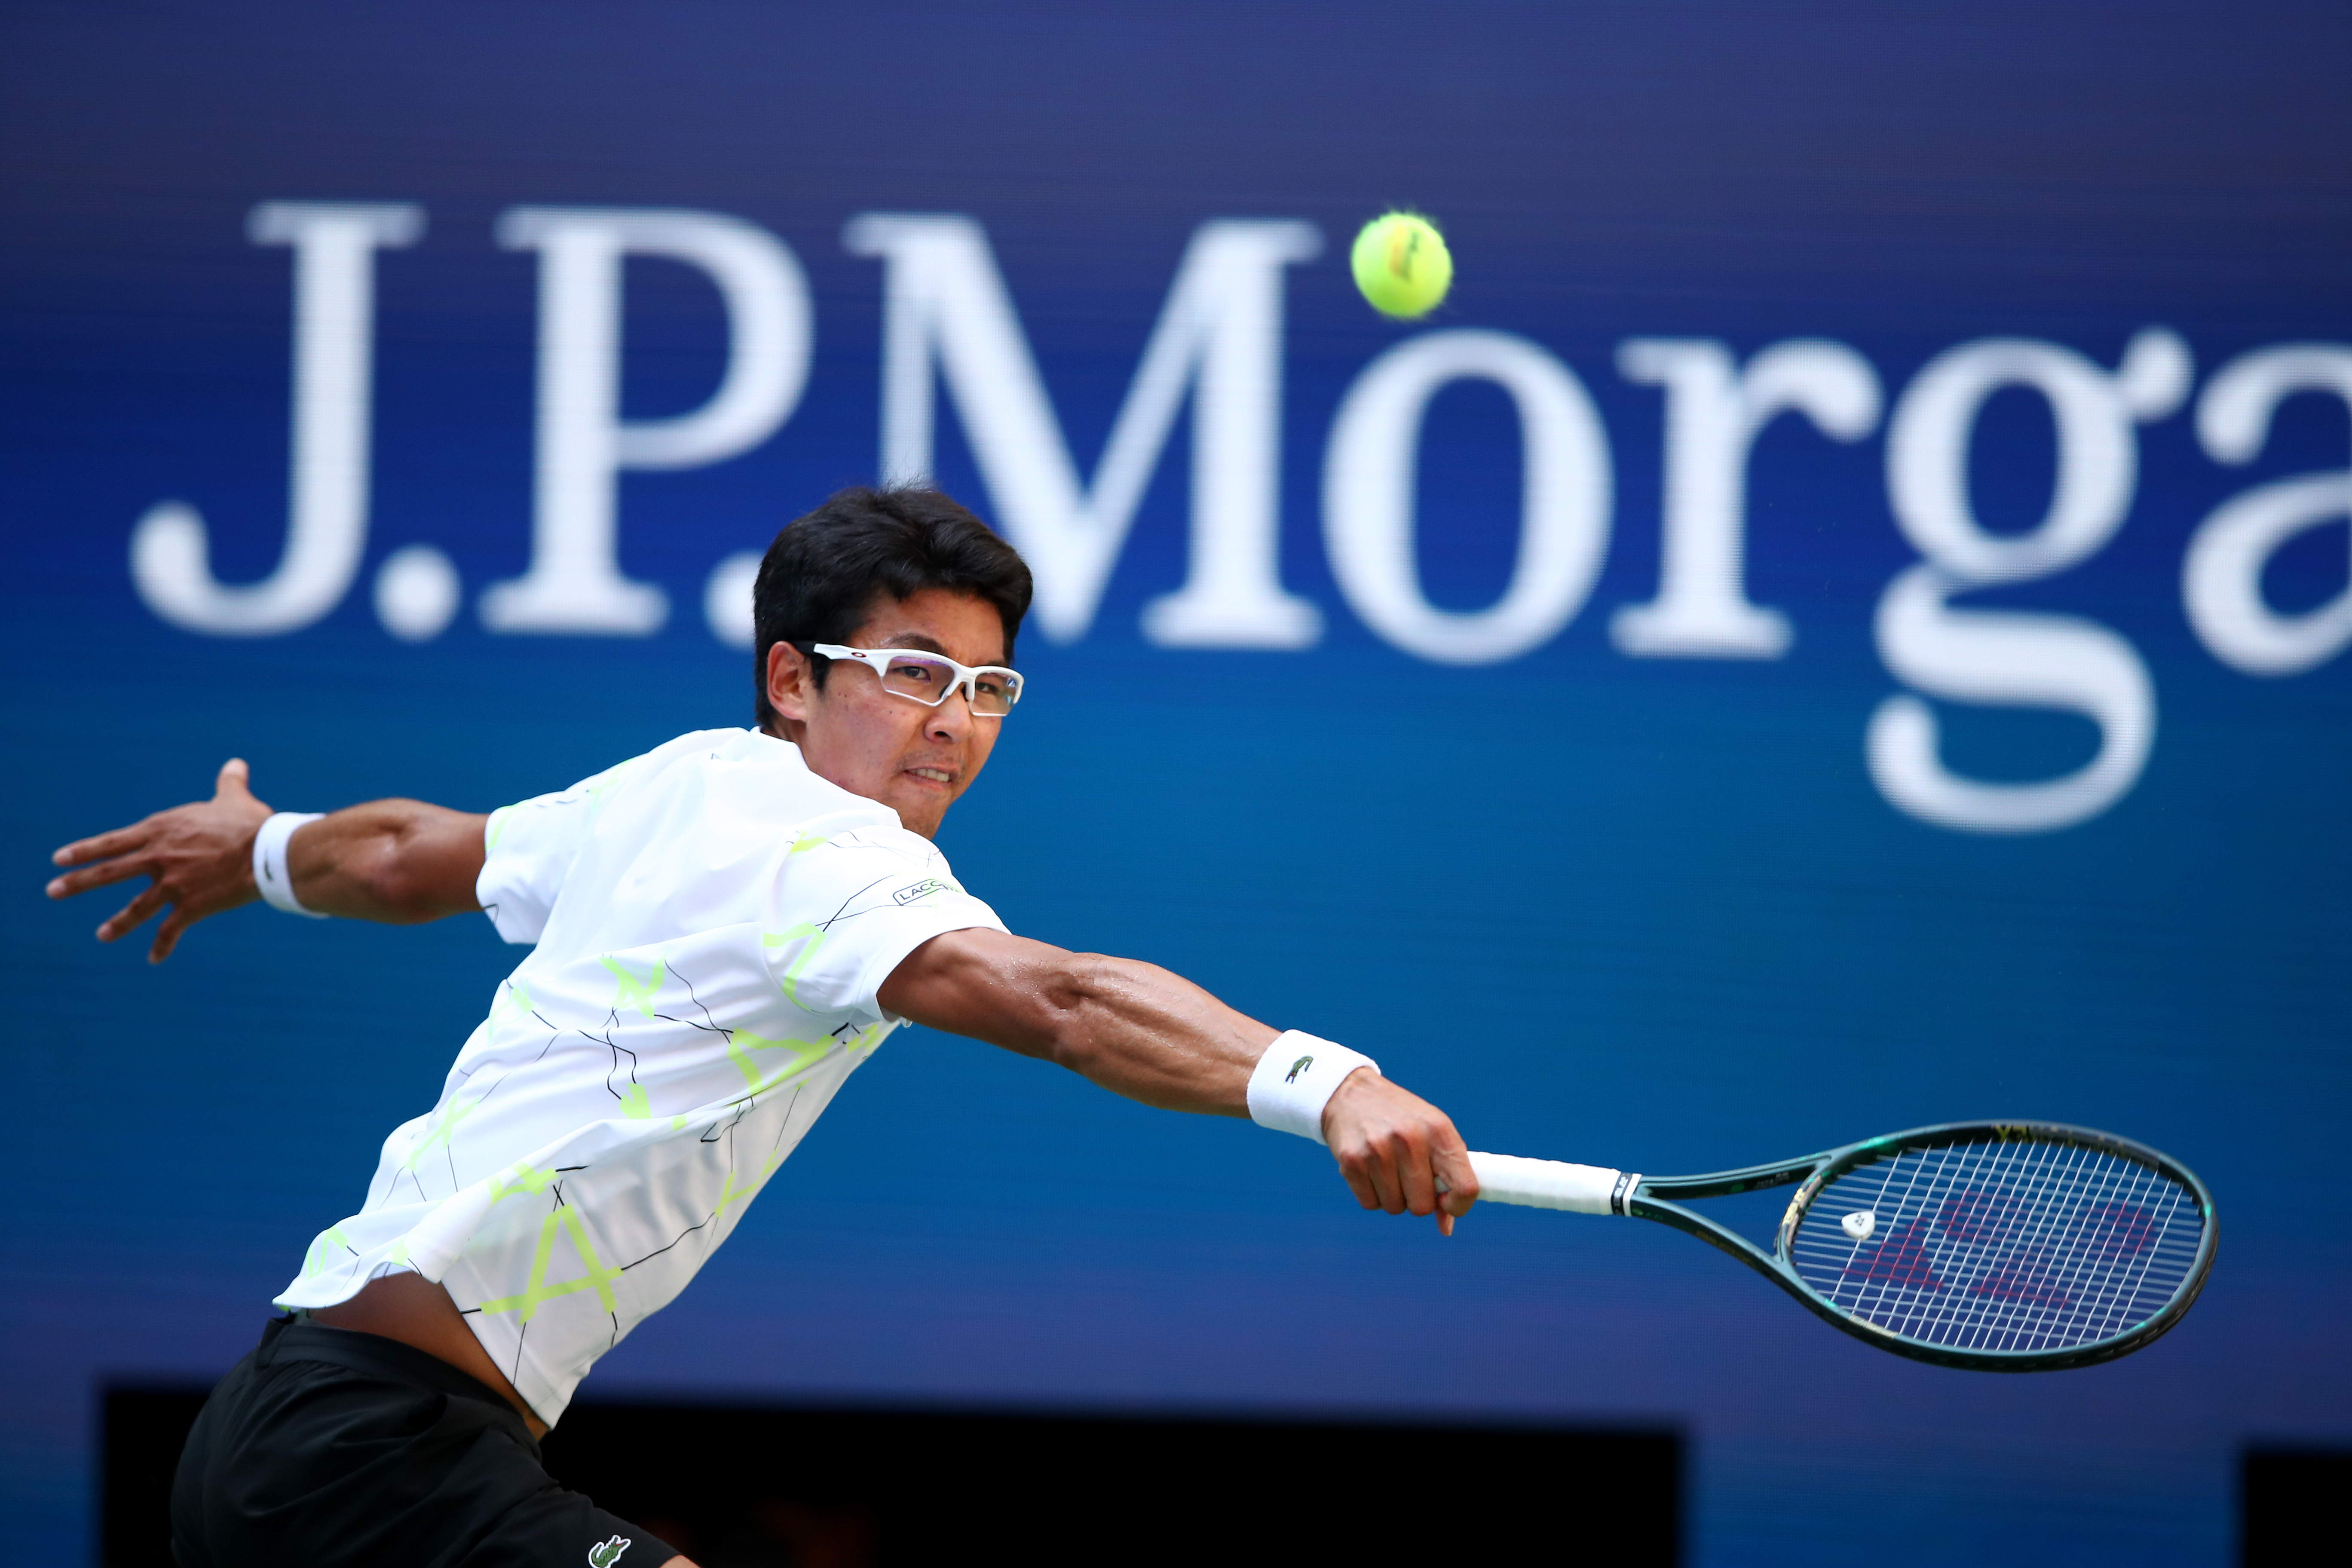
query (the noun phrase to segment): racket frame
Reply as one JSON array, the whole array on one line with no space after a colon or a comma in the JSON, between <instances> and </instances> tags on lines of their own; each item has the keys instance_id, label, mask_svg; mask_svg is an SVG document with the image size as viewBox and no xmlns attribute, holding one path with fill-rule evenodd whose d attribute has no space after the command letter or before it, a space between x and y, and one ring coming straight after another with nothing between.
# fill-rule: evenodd
<instances>
[{"instance_id":1,"label":"racket frame","mask_svg":"<svg viewBox=\"0 0 2352 1568\"><path fill-rule=\"evenodd\" d=\"M2180 1163L2147 1146L2102 1131L2056 1123L1989 1121L1944 1123L1887 1134L1799 1159L1697 1175L1639 1178L1620 1200L1620 1212L1680 1229L1749 1265L1829 1323L1876 1348L1936 1365L1978 1371L2033 1372L2084 1366L2111 1360L2144 1346L2174 1327L2195 1301L2210 1273L2218 1240L2213 1200L2202 1182ZM2147 1166L2186 1187L2196 1199L2203 1227L2185 1284L2159 1311L2117 1334L2059 1351L1961 1350L1927 1343L1860 1320L1819 1294L1799 1276L1789 1258L1799 1226L1811 1205L1832 1181L1866 1163L1908 1148L1958 1142L2030 1141L2053 1142L2115 1155ZM1771 1253L1678 1202L1734 1194L1800 1183L1778 1228Z\"/></svg>"}]
</instances>

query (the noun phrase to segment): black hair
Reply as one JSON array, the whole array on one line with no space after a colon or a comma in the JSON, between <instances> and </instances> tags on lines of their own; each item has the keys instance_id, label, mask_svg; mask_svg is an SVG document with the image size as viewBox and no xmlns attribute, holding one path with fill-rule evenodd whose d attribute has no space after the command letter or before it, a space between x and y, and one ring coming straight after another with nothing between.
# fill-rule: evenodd
<instances>
[{"instance_id":1,"label":"black hair","mask_svg":"<svg viewBox=\"0 0 2352 1568\"><path fill-rule=\"evenodd\" d=\"M776 717L766 692L770 650L778 642L845 644L884 595L902 601L929 587L973 594L996 608L1003 624L1005 659L1010 664L1018 631L1033 594L1031 573L1015 550L965 508L936 489L910 486L845 489L781 531L761 561L754 589L756 719L763 729ZM832 660L812 657L814 681L822 689Z\"/></svg>"}]
</instances>

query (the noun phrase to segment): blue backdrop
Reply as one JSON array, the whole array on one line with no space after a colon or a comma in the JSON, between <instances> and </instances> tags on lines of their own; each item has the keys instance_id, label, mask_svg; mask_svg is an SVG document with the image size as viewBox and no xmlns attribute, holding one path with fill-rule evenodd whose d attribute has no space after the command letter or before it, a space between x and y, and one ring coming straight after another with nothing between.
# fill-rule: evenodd
<instances>
[{"instance_id":1,"label":"blue backdrop","mask_svg":"<svg viewBox=\"0 0 2352 1568\"><path fill-rule=\"evenodd\" d=\"M0 1505L36 1556L87 1552L95 1388L107 1378L209 1378L244 1352L313 1232L356 1205L383 1133L423 1108L510 956L478 921L402 932L243 912L199 929L162 970L88 936L110 906L39 899L51 846L204 792L231 753L285 809L403 794L485 810L750 709L728 563L835 486L923 463L1037 559L1063 608L1022 642L1033 694L941 840L963 880L1027 935L1166 963L1260 1016L1355 1043L1450 1110L1475 1146L1670 1172L1751 1163L1920 1122L1998 1114L2108 1126L2177 1154L2214 1187L2225 1239L2204 1301L2170 1339L2113 1367L2011 1381L1904 1364L1830 1332L1761 1282L1664 1229L1482 1210L1454 1240L1358 1213L1316 1150L1248 1128L1150 1113L1044 1067L917 1031L866 1068L691 1291L602 1363L587 1393L1678 1422L1692 1436L1695 1561L2222 1563L2241 1441L2352 1437L2351 1247L2328 1192L2352 1092L2347 467L2352 354L2352 24L2339 6L9 6L0 33L0 491L13 897L0 903L10 990ZM1416 327L1374 318L1346 279L1354 226L1397 202L1437 215L1458 258L1454 299ZM1427 1507L1475 1507L1475 1479L1413 1474Z\"/></svg>"}]
</instances>

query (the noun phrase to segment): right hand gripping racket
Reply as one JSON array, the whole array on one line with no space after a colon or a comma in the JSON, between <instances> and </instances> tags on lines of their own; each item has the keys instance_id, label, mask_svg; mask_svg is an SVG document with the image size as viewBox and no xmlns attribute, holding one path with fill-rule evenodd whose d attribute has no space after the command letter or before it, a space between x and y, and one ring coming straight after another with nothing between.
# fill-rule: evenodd
<instances>
[{"instance_id":1,"label":"right hand gripping racket","mask_svg":"<svg viewBox=\"0 0 2352 1568\"><path fill-rule=\"evenodd\" d=\"M1687 1232L1748 1264L1826 1321L1876 1348L1959 1369L2021 1372L2085 1365L2116 1358L2148 1343L2179 1322L2201 1289L2214 1258L2217 1229L2211 1195L2191 1172L2154 1150L2100 1131L2042 1122L1962 1122L1916 1129L1797 1159L1705 1175L1657 1178L1591 1166L1472 1152L1483 1201L1650 1219ZM1798 1182L1770 1253L1678 1202L1741 1193Z\"/></svg>"}]
</instances>

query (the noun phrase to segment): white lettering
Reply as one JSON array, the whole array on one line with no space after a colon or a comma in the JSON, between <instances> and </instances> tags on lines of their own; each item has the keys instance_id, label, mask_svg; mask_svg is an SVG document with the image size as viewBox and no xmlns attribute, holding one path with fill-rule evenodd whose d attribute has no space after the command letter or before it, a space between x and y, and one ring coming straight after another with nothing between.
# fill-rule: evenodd
<instances>
[{"instance_id":1,"label":"white lettering","mask_svg":"<svg viewBox=\"0 0 2352 1568\"><path fill-rule=\"evenodd\" d=\"M740 552L723 558L706 581L704 605L706 623L715 637L728 647L749 651L756 643L754 593L761 555L755 552Z\"/></svg>"},{"instance_id":2,"label":"white lettering","mask_svg":"<svg viewBox=\"0 0 2352 1568\"><path fill-rule=\"evenodd\" d=\"M1948 597L1975 584L1953 578L1930 563L1898 574L1880 602L1874 631L1882 656L1895 677L1946 700L2056 709L2084 713L2101 728L2102 749L2088 765L2059 779L2026 784L1979 784L1950 773L1939 762L1937 721L1927 702L1908 694L1886 698L1871 719L1864 744L1873 777L1890 801L1911 815L1941 826L1979 832L2032 832L2062 827L2099 814L2130 789L2143 768L2154 739L2155 693L2146 668L2128 642L2104 626L2071 616L1952 609Z\"/></svg>"},{"instance_id":3,"label":"white lettering","mask_svg":"<svg viewBox=\"0 0 2352 1568\"><path fill-rule=\"evenodd\" d=\"M806 382L811 347L811 305L804 274L792 252L772 234L730 216L677 210L521 207L502 214L497 227L501 246L541 252L537 447L531 558L523 577L490 586L481 602L485 625L502 632L647 635L667 616L667 597L657 586L625 578L617 562L616 479L624 469L675 469L716 462L758 446L792 414ZM730 349L720 384L703 406L669 418L632 423L619 417L623 262L628 255L658 256L699 268L718 285L730 322Z\"/></svg>"},{"instance_id":4,"label":"white lettering","mask_svg":"<svg viewBox=\"0 0 2352 1568\"><path fill-rule=\"evenodd\" d=\"M2288 541L2326 522L2352 521L2352 472L2336 471L2300 476L2256 487L2217 508L2193 535L2182 567L2184 599L2189 622L2210 651L2226 663L2251 675L2286 676L2306 671L2339 655L2352 640L2352 582L2326 604L2298 615L2279 615L2264 601L2260 582L2267 561ZM2328 394L2352 406L2352 350L2335 345L2302 344L2277 347L2244 355L2215 375L2200 399L2197 423L2200 442L2216 461L2242 465L2258 456L2267 440L2274 410L2288 396L2301 393Z\"/></svg>"},{"instance_id":5,"label":"white lettering","mask_svg":"<svg viewBox=\"0 0 2352 1568\"><path fill-rule=\"evenodd\" d=\"M1581 607L1599 572L1607 541L1612 476L1601 425L1581 384L1558 358L1524 339L1495 331L1457 330L1411 337L1376 358L1349 388L1335 418L1324 470L1324 521L1328 555L1339 585L1362 620L1397 647L1437 662L1467 665L1496 662L1524 655L1558 634ZM1458 614L1433 605L1422 590L1414 557L1414 492L1422 423L1430 402L1441 386L1468 377L1496 382L1513 397L1521 424L1524 455L1521 531L1514 573L1499 602L1483 611Z\"/></svg>"},{"instance_id":6,"label":"white lettering","mask_svg":"<svg viewBox=\"0 0 2352 1568\"><path fill-rule=\"evenodd\" d=\"M423 642L439 636L455 617L462 596L462 584L456 567L443 552L428 544L412 543L392 552L378 568L373 595L379 620L388 632L404 641Z\"/></svg>"},{"instance_id":7,"label":"white lettering","mask_svg":"<svg viewBox=\"0 0 2352 1568\"><path fill-rule=\"evenodd\" d=\"M1785 615L1748 602L1744 580L1748 464L1753 444L1765 426L1784 412L1801 412L1822 431L1842 441L1858 440L1875 428L1882 410L1879 381L1870 363L1848 346L1826 341L1797 340L1773 345L1739 369L1724 343L1704 340L1635 339L1620 346L1618 365L1627 379L1666 388L1666 460L1660 590L1654 602L1624 607L1612 619L1612 639L1622 651L1641 657L1780 658L1793 637Z\"/></svg>"},{"instance_id":8,"label":"white lettering","mask_svg":"<svg viewBox=\"0 0 2352 1568\"><path fill-rule=\"evenodd\" d=\"M178 500L159 503L142 517L132 534L130 566L136 589L154 614L184 629L219 636L261 636L292 632L326 616L346 595L364 552L368 523L375 250L412 244L425 230L424 209L405 205L265 203L251 211L247 230L253 243L292 245L295 263L289 521L285 547L272 574L250 584L224 584L211 574L208 530L197 509Z\"/></svg>"},{"instance_id":9,"label":"white lettering","mask_svg":"<svg viewBox=\"0 0 2352 1568\"><path fill-rule=\"evenodd\" d=\"M1864 746L1874 782L1896 807L1940 826L1980 832L2042 832L2079 823L2106 809L2136 783L2154 742L2155 689L2136 649L2113 630L2075 617L1954 609L1948 601L1963 590L2045 578L2095 555L2124 521L2137 484L2136 421L2162 417L2185 398L2191 372L2186 346L2171 332L2151 329L2137 334L2115 374L2058 345L2017 339L1990 339L1948 350L1921 370L1896 407L1888 435L1888 484L1898 525L1928 562L1897 575L1882 600L1876 622L1878 648L1891 673L1924 692L1953 700L2056 709L2083 714L2100 729L2100 751L2088 764L2058 779L2022 784L1979 784L1950 773L1938 756L1937 719L1926 701L1910 695L1887 698L1871 719ZM2045 399L2057 426L2056 486L2044 518L2023 534L1994 534L1981 527L1970 501L1966 460L1976 419L1991 394L2009 385L2032 388Z\"/></svg>"},{"instance_id":10,"label":"white lettering","mask_svg":"<svg viewBox=\"0 0 2352 1568\"><path fill-rule=\"evenodd\" d=\"M950 216L867 214L851 220L844 237L851 252L886 259L881 471L887 479L928 479L933 464L935 359L1005 531L1034 573L1036 618L1050 638L1068 643L1087 632L1189 387L1195 387L1190 562L1183 588L1146 606L1142 626L1149 640L1167 646L1297 648L1312 645L1321 634L1317 606L1283 590L1278 580L1278 477L1284 267L1317 255L1320 236L1307 223L1220 221L1202 225L1191 241L1090 485L1083 485L982 228L971 219Z\"/></svg>"}]
</instances>

